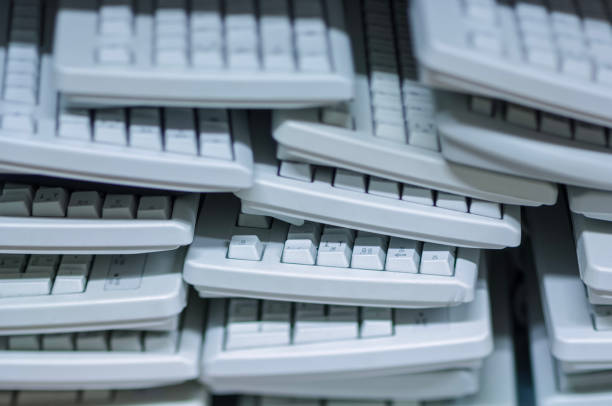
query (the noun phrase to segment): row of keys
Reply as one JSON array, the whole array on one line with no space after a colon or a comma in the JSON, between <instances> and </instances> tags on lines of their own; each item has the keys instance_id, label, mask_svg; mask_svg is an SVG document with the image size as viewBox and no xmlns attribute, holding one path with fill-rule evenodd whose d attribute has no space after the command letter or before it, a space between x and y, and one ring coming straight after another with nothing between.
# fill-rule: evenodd
<instances>
[{"instance_id":1,"label":"row of keys","mask_svg":"<svg viewBox=\"0 0 612 406\"><path fill-rule=\"evenodd\" d=\"M360 269L452 276L454 272L456 252L455 247L432 243L426 243L394 237L389 238L385 236L359 231L355 238L355 231L339 227L325 226L321 235L319 224L306 222L303 226L291 226L283 250L281 261L287 263ZM256 235L234 235L230 241L227 256L232 259L259 261L263 258L265 246Z\"/></svg>"},{"instance_id":2,"label":"row of keys","mask_svg":"<svg viewBox=\"0 0 612 406\"><path fill-rule=\"evenodd\" d=\"M238 0L223 3L219 0L196 0L189 3L185 0L158 0L154 15L154 47L155 63L159 65L181 67L191 65L199 68L217 70L226 67L239 70L251 70L328 72L332 69L328 48L327 27L322 0ZM97 51L98 62L105 64L130 64L135 60L128 40L132 32L133 16L130 1L124 0L112 8L103 2L100 12L101 16L100 34L103 38L108 30L120 40L103 43Z\"/></svg>"},{"instance_id":3,"label":"row of keys","mask_svg":"<svg viewBox=\"0 0 612 406\"><path fill-rule=\"evenodd\" d=\"M0 336L0 350L5 351L113 351L174 353L177 347L178 339L178 331L150 331L115 330L111 331L105 331L36 335Z\"/></svg>"},{"instance_id":4,"label":"row of keys","mask_svg":"<svg viewBox=\"0 0 612 406\"><path fill-rule=\"evenodd\" d=\"M135 108L133 109L109 109L92 111L75 109L62 110L59 114L57 135L62 139L88 141L120 146L129 146L141 149L155 151L164 151L188 155L198 155L210 158L229 160L233 160L232 142L230 130L229 116L227 110L219 110L176 108L157 109L153 108Z\"/></svg>"},{"instance_id":5,"label":"row of keys","mask_svg":"<svg viewBox=\"0 0 612 406\"><path fill-rule=\"evenodd\" d=\"M80 293L84 291L90 271L93 257L89 255L65 255L61 257L57 255L33 255L29 256L17 254L2 254L0 258L0 297L23 296L33 296L53 294L63 294Z\"/></svg>"},{"instance_id":6,"label":"row of keys","mask_svg":"<svg viewBox=\"0 0 612 406\"><path fill-rule=\"evenodd\" d=\"M229 303L226 330L226 349L233 349L298 344L338 340L389 336L393 334L392 309L314 304L248 299L230 299Z\"/></svg>"},{"instance_id":7,"label":"row of keys","mask_svg":"<svg viewBox=\"0 0 612 406\"><path fill-rule=\"evenodd\" d=\"M322 400L306 398L296 398L268 397L264 396L253 400L252 402L241 404L241 406L249 405L250 406L421 406L422 402L416 401L399 400L393 401L371 400L343 399L334 399Z\"/></svg>"},{"instance_id":8,"label":"row of keys","mask_svg":"<svg viewBox=\"0 0 612 406\"><path fill-rule=\"evenodd\" d=\"M18 254L1 254L0 259L0 297L34 296L84 293L89 286L90 272L96 280L101 280L104 291L134 289L139 289L145 268L146 254L104 256L95 258L91 255L64 255L60 257L56 255L33 255L29 256Z\"/></svg>"},{"instance_id":9,"label":"row of keys","mask_svg":"<svg viewBox=\"0 0 612 406\"><path fill-rule=\"evenodd\" d=\"M370 80L370 95L375 136L401 143L405 143L437 151L439 148L434 117L434 103L431 91L419 85L415 80L415 63L412 51L409 29L405 16L406 3L402 1L384 2L370 0L365 2L365 19L366 46ZM325 111L322 120L327 121ZM396 41L401 48L396 49Z\"/></svg>"},{"instance_id":10,"label":"row of keys","mask_svg":"<svg viewBox=\"0 0 612 406\"><path fill-rule=\"evenodd\" d=\"M10 30L4 82L4 90L3 99L10 102L25 103L31 105L36 104L38 94L40 57L39 41L41 37L42 8L39 1L33 0L29 1L13 1L10 22Z\"/></svg>"},{"instance_id":11,"label":"row of keys","mask_svg":"<svg viewBox=\"0 0 612 406\"><path fill-rule=\"evenodd\" d=\"M166 220L170 218L172 211L172 198L168 196L138 196L130 194L108 194L104 197L99 191L80 191L70 192L66 189L61 187L35 187L28 184L6 183L3 188L0 197L0 216L23 217L61 217L91 219L99 218L110 219L147 219Z\"/></svg>"},{"instance_id":12,"label":"row of keys","mask_svg":"<svg viewBox=\"0 0 612 406\"><path fill-rule=\"evenodd\" d=\"M578 79L593 80L608 84L612 83L612 29L607 16L607 5L602 1L575 2L568 0L560 0L545 2L541 0L523 1L516 1L512 13L500 13L495 0L464 0L464 7L470 29L467 36L468 43L480 50L489 53L505 55L514 60L522 60L537 67L556 71Z\"/></svg>"},{"instance_id":13,"label":"row of keys","mask_svg":"<svg viewBox=\"0 0 612 406\"><path fill-rule=\"evenodd\" d=\"M495 114L497 109L502 112L501 116L509 123L530 129L553 135L586 143L605 147L609 147L609 129L601 126L571 119L550 113L535 110L531 108L515 104L496 101L485 97L477 96L470 97L470 106L471 110L477 113L491 116Z\"/></svg>"},{"instance_id":14,"label":"row of keys","mask_svg":"<svg viewBox=\"0 0 612 406\"><path fill-rule=\"evenodd\" d=\"M498 219L502 217L502 208L500 204L477 199L469 199L465 197L445 192L435 191L407 184L403 184L373 176L369 176L348 170L339 168L334 171L330 168L318 167L308 164L289 161L281 161L279 172L280 176L307 182L319 181L331 184L333 187L395 199L429 206L433 206L465 213L469 213Z\"/></svg>"},{"instance_id":15,"label":"row of keys","mask_svg":"<svg viewBox=\"0 0 612 406\"><path fill-rule=\"evenodd\" d=\"M51 404L56 405L74 405L79 404L83 405L92 404L107 404L112 403L115 393L121 393L108 390L67 391L60 390L58 391L34 390L29 391L17 391L13 392L7 391L0 391L0 406L20 406L47 405Z\"/></svg>"}]
</instances>

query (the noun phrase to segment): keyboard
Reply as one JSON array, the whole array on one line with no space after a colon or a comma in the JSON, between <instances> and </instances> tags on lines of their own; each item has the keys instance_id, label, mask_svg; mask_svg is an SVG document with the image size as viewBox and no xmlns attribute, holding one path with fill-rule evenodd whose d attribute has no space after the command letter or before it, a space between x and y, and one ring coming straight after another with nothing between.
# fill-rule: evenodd
<instances>
[{"instance_id":1,"label":"keyboard","mask_svg":"<svg viewBox=\"0 0 612 406\"><path fill-rule=\"evenodd\" d=\"M612 171L609 129L604 127L536 110L520 105L499 101L484 97L439 92L437 117L443 157L460 164L470 165L491 171L596 189L612 190L612 182L600 174Z\"/></svg>"},{"instance_id":2,"label":"keyboard","mask_svg":"<svg viewBox=\"0 0 612 406\"><path fill-rule=\"evenodd\" d=\"M418 83L414 58L411 51L410 30L406 16L406 0L379 1L367 0L361 5L347 10L347 20L351 28L357 71L354 100L346 104L301 110L278 110L273 113L273 136L279 142L283 156L287 159L343 168L395 181L506 204L529 205L554 204L557 194L556 185L482 170L447 162L440 153L436 124L434 95L430 89ZM395 39L397 48L391 45Z\"/></svg>"},{"instance_id":3,"label":"keyboard","mask_svg":"<svg viewBox=\"0 0 612 406\"><path fill-rule=\"evenodd\" d=\"M478 249L453 247L361 232L349 229L307 222L302 226L290 225L277 219L241 213L238 199L227 196L208 194L202 207L194 243L190 246L183 270L184 279L204 296L243 296L268 299L347 305L395 307L439 307L471 302L474 298L478 272L486 273L486 264Z\"/></svg>"},{"instance_id":4,"label":"keyboard","mask_svg":"<svg viewBox=\"0 0 612 406\"><path fill-rule=\"evenodd\" d=\"M494 349L491 355L485 359L477 378L480 383L478 391L471 395L450 399L423 403L417 394L411 398L417 400L389 401L394 393L417 393L427 394L434 387L441 399L447 397L440 391L453 390L459 380L447 382L440 380L451 371L399 375L401 381L389 380L389 376L383 378L383 383L378 386L379 380L374 377L347 379L349 399L335 398L331 396L320 396L324 393L331 394L329 388L338 386L338 379L335 378L329 382L318 382L312 383L303 379L283 383L274 388L272 393L285 392L293 398L270 396L263 378L251 391L243 390L247 394L263 394L263 396L242 396L239 400L238 406L346 406L350 405L363 406L419 406L436 405L441 406L460 405L483 406L514 406L518 404L516 389L516 385L509 291L507 287L510 279L504 271L489 274L493 317L494 339ZM421 381L419 377L428 375L428 381ZM380 393L380 397L376 400L375 395ZM324 400L316 398L330 397Z\"/></svg>"},{"instance_id":5,"label":"keyboard","mask_svg":"<svg viewBox=\"0 0 612 406\"><path fill-rule=\"evenodd\" d=\"M537 281L533 287L529 305L529 334L532 381L537 404L554 406L569 405L599 406L609 404L612 400L612 392L609 388L610 376L610 371L593 371L578 373L568 373L563 370L560 364L551 352L547 330L537 295L532 293L536 290Z\"/></svg>"},{"instance_id":6,"label":"keyboard","mask_svg":"<svg viewBox=\"0 0 612 406\"><path fill-rule=\"evenodd\" d=\"M187 289L182 280L181 272L185 250L145 254L123 255L36 255L0 254L0 335L57 333L127 328L168 330L175 328L178 323L178 316L187 303Z\"/></svg>"},{"instance_id":7,"label":"keyboard","mask_svg":"<svg viewBox=\"0 0 612 406\"><path fill-rule=\"evenodd\" d=\"M99 188L99 185L60 182L46 179L47 183L37 184L18 176L0 181L0 250L5 253L74 254L127 254L171 250L192 243L199 202L199 194L172 195L164 192L116 188Z\"/></svg>"},{"instance_id":8,"label":"keyboard","mask_svg":"<svg viewBox=\"0 0 612 406\"><path fill-rule=\"evenodd\" d=\"M0 336L0 389L9 390L74 390L97 389L124 389L145 388L179 383L197 378L199 371L198 359L202 341L203 303L194 301L188 308L179 327L169 331L154 331L120 330L54 334Z\"/></svg>"},{"instance_id":9,"label":"keyboard","mask_svg":"<svg viewBox=\"0 0 612 406\"><path fill-rule=\"evenodd\" d=\"M204 191L237 190L251 185L252 165L248 126L245 112L212 109L168 108L101 109L97 110L71 109L57 93L53 76L53 56L51 50L56 0L41 0L33 6L17 6L15 1L4 1L0 6L0 26L12 27L8 37L0 36L0 58L2 80L0 84L0 147L3 153L0 159L0 170L45 175L151 188L199 192ZM74 35L69 42L74 45Z\"/></svg>"},{"instance_id":10,"label":"keyboard","mask_svg":"<svg viewBox=\"0 0 612 406\"><path fill-rule=\"evenodd\" d=\"M54 46L57 53L55 76L58 88L74 103L117 105L135 105L168 104L193 106L272 107L288 108L332 103L353 98L353 66L350 41L344 26L344 8L342 0L268 0L264 1L174 0L159 1L67 0L61 3Z\"/></svg>"},{"instance_id":11,"label":"keyboard","mask_svg":"<svg viewBox=\"0 0 612 406\"><path fill-rule=\"evenodd\" d=\"M455 307L424 309L371 309L359 307L285 302L240 298L211 300L202 360L202 381L215 392L233 393L241 392L279 394L287 386L297 386L304 382L315 390L326 390L322 397L355 396L353 379L362 380L362 396L379 398L392 388L400 392L406 381L405 374L446 371L471 371L476 376L484 358L492 351L492 337L486 280L480 278L473 302ZM372 380L379 382L379 391L371 391L368 383ZM398 398L409 400L419 395L409 393L398 394ZM433 396L438 396L444 385L436 386ZM390 381L398 385L384 384Z\"/></svg>"},{"instance_id":12,"label":"keyboard","mask_svg":"<svg viewBox=\"0 0 612 406\"><path fill-rule=\"evenodd\" d=\"M178 406L206 406L211 404L209 397L202 386L194 382L157 388L126 390L95 390L73 391L46 390L0 391L0 406L29 406L36 405L59 406L84 405L135 406L165 406L169 405Z\"/></svg>"},{"instance_id":13,"label":"keyboard","mask_svg":"<svg viewBox=\"0 0 612 406\"><path fill-rule=\"evenodd\" d=\"M533 255L539 282L543 312L547 327L550 350L563 372L586 372L612 369L612 307L589 304L585 287L580 277L567 211L564 206L559 205L547 210L530 209L526 210L526 221L530 231Z\"/></svg>"},{"instance_id":14,"label":"keyboard","mask_svg":"<svg viewBox=\"0 0 612 406\"><path fill-rule=\"evenodd\" d=\"M301 219L397 237L420 240L442 244L482 248L500 248L519 245L521 237L520 222L520 208L431 190L365 175L339 168L321 167L289 161L276 160L273 142L261 136L254 148L255 157L254 184L251 188L234 193L241 199L242 209L245 213L270 215L300 225Z\"/></svg>"},{"instance_id":15,"label":"keyboard","mask_svg":"<svg viewBox=\"0 0 612 406\"><path fill-rule=\"evenodd\" d=\"M612 210L610 206L612 203L612 194L608 191L590 189L573 186L567 186L567 195L570 209L573 213L580 214L591 219L594 219L608 221L612 221Z\"/></svg>"},{"instance_id":16,"label":"keyboard","mask_svg":"<svg viewBox=\"0 0 612 406\"><path fill-rule=\"evenodd\" d=\"M612 103L610 88L612 81L612 68L610 54L612 47L612 34L607 16L608 5L606 1L573 2L564 0L540 1L453 0L444 4L445 12L439 13L440 1L419 0L413 3L411 16L415 35L414 44L425 82L447 88L495 97L554 113L602 125L612 125L609 113Z\"/></svg>"}]
</instances>

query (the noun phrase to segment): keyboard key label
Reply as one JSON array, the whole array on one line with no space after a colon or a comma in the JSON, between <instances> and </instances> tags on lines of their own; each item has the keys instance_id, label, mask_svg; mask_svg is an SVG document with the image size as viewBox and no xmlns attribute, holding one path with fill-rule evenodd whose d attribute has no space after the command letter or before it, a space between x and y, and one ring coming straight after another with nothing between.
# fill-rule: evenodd
<instances>
[{"instance_id":1,"label":"keyboard key label","mask_svg":"<svg viewBox=\"0 0 612 406\"><path fill-rule=\"evenodd\" d=\"M105 282L104 290L124 290L137 289L140 287L144 270L146 255L115 255L111 259Z\"/></svg>"}]
</instances>

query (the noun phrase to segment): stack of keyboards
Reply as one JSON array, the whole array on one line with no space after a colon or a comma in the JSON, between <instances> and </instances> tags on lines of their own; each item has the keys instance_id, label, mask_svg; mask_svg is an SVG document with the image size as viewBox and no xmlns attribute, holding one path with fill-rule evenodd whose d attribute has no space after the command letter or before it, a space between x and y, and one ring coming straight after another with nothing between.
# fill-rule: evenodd
<instances>
[{"instance_id":1,"label":"stack of keyboards","mask_svg":"<svg viewBox=\"0 0 612 406\"><path fill-rule=\"evenodd\" d=\"M612 0L0 0L0 406L42 405L191 406L349 406L518 405L514 312L518 313L509 262L518 258L528 274L528 328L535 402L539 405L612 405L612 153Z\"/></svg>"}]
</instances>

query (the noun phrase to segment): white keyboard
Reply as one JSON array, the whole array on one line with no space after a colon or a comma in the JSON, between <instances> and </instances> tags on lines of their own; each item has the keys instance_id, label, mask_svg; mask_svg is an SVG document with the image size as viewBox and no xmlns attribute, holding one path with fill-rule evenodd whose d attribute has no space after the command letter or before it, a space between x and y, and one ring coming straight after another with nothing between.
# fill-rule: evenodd
<instances>
[{"instance_id":1,"label":"white keyboard","mask_svg":"<svg viewBox=\"0 0 612 406\"><path fill-rule=\"evenodd\" d=\"M478 391L466 397L425 403L421 401L431 396L432 390L441 398L447 398L451 391L459 392L454 388L458 384L466 385L469 381L452 380L447 378L458 372L450 370L416 374L399 375L391 379L387 376L380 379L373 377L347 379L345 386L350 399L333 398L334 388L339 386L337 377L328 382L310 381L303 379L283 383L269 390L270 382L263 380L252 386L251 390L242 389L242 393L257 394L265 394L261 397L245 396L240 398L239 406L433 406L467 405L476 406L517 406L515 366L509 299L508 278L504 271L490 274L491 293L494 331L494 351L484 362L475 382L480 382ZM410 393L414 393L410 401L384 401L380 399L393 399L395 394ZM283 391L294 398L285 398L271 397L270 393L278 394ZM327 400L316 399L329 396ZM379 399L375 399L376 394L380 394ZM427 396L419 397L419 393ZM335 393L340 393L338 388Z\"/></svg>"},{"instance_id":2,"label":"white keyboard","mask_svg":"<svg viewBox=\"0 0 612 406\"><path fill-rule=\"evenodd\" d=\"M564 372L579 372L612 369L612 306L594 306L589 303L584 285L579 276L574 244L571 234L568 213L564 206L558 205L547 210L530 209L526 210L526 220L530 231L535 267L538 275L543 312L547 327L550 346L550 350Z\"/></svg>"},{"instance_id":3,"label":"white keyboard","mask_svg":"<svg viewBox=\"0 0 612 406\"><path fill-rule=\"evenodd\" d=\"M555 185L482 170L447 162L440 153L436 125L433 92L417 82L415 64L411 51L410 35L406 14L406 0L379 1L366 0L363 7L352 7L348 12L348 22L351 26L354 50L357 61L356 98L346 105L304 110L280 110L273 113L273 136L280 144L284 158L343 168L396 181L506 204L529 205L554 204L558 192ZM394 38L398 48L393 47ZM362 12L366 18L362 22Z\"/></svg>"},{"instance_id":4,"label":"white keyboard","mask_svg":"<svg viewBox=\"0 0 612 406\"><path fill-rule=\"evenodd\" d=\"M183 384L156 388L125 390L102 390L67 391L49 390L0 391L0 406L31 406L35 405L56 406L89 405L126 406L206 406L211 404L209 397L202 386L193 382Z\"/></svg>"},{"instance_id":5,"label":"white keyboard","mask_svg":"<svg viewBox=\"0 0 612 406\"><path fill-rule=\"evenodd\" d=\"M28 180L22 181L18 178L0 182L0 251L5 253L74 254L109 254L122 253L126 254L170 250L192 243L199 203L199 194L173 196L166 193L150 192L143 194L133 190L97 190L95 185L80 185L53 181L48 184L31 184Z\"/></svg>"},{"instance_id":6,"label":"white keyboard","mask_svg":"<svg viewBox=\"0 0 612 406\"><path fill-rule=\"evenodd\" d=\"M588 218L607 221L612 221L612 193L609 191L583 188L574 186L566 186L570 210L575 213L580 214Z\"/></svg>"},{"instance_id":7,"label":"white keyboard","mask_svg":"<svg viewBox=\"0 0 612 406\"><path fill-rule=\"evenodd\" d=\"M29 173L136 186L187 191L204 191L237 190L251 185L252 165L248 125L245 112L178 108L163 109L151 108L97 110L66 109L55 89L53 77L52 56L49 52L55 12L54 1L42 1L38 7L11 7L11 0L0 3L0 25L5 26L12 24L15 38L0 38L0 65L6 70L0 72L4 80L0 82L0 149L4 152L0 158L0 170ZM27 34L27 38L42 38L42 44L23 44L21 37ZM30 29L29 20L40 20L40 27Z\"/></svg>"},{"instance_id":8,"label":"white keyboard","mask_svg":"<svg viewBox=\"0 0 612 406\"><path fill-rule=\"evenodd\" d=\"M185 282L195 286L202 295L242 296L259 298L332 304L391 307L440 307L473 301L479 267L486 274L486 264L478 249L460 248L379 235L307 222L302 226L295 226L267 217L240 213L239 200L228 196L208 195L202 209L194 242L189 249L183 270Z\"/></svg>"},{"instance_id":9,"label":"white keyboard","mask_svg":"<svg viewBox=\"0 0 612 406\"><path fill-rule=\"evenodd\" d=\"M612 181L601 174L612 172L612 152L608 128L536 110L515 104L498 101L484 97L463 95L438 91L437 118L443 156L451 161L502 173L597 189L612 190Z\"/></svg>"},{"instance_id":10,"label":"white keyboard","mask_svg":"<svg viewBox=\"0 0 612 406\"><path fill-rule=\"evenodd\" d=\"M298 107L332 103L353 98L353 65L350 40L344 28L344 8L342 0L207 0L123 1L66 0L61 3L54 46L57 53L55 71L58 88L69 96L72 102L92 104L123 105L169 104L194 106L271 107Z\"/></svg>"},{"instance_id":11,"label":"white keyboard","mask_svg":"<svg viewBox=\"0 0 612 406\"><path fill-rule=\"evenodd\" d=\"M127 389L152 387L179 383L196 378L199 373L198 359L202 343L203 315L204 302L194 300L185 313L180 327L170 331L148 331L120 330L58 334L0 336L0 389L11 390L46 390Z\"/></svg>"},{"instance_id":12,"label":"white keyboard","mask_svg":"<svg viewBox=\"0 0 612 406\"><path fill-rule=\"evenodd\" d=\"M203 352L202 379L213 391L254 393L255 389L268 382L265 390L272 394L282 392L284 384L296 386L305 382L317 389L326 387L331 391L344 393L343 397L351 396L349 379L363 379L363 387L371 379L378 380L380 386L387 378L398 383L397 390L401 392L402 380L398 375L449 370L473 370L482 366L482 359L492 351L492 336L486 280L480 279L473 302L461 306L431 309L378 309L331 305L267 301L252 299L215 299L211 301ZM364 396L381 398L380 394L364 391ZM408 392L397 398L414 399ZM338 389L332 382L338 382Z\"/></svg>"},{"instance_id":13,"label":"white keyboard","mask_svg":"<svg viewBox=\"0 0 612 406\"><path fill-rule=\"evenodd\" d=\"M612 30L607 16L609 4L606 0L596 0L576 2L565 0L544 1L444 0L419 0L412 3L412 21L414 25L415 47L425 81L432 84L473 93L483 94L570 117L604 125L612 126L609 112L612 107L610 93L612 82ZM443 3L445 13L439 13Z\"/></svg>"},{"instance_id":14,"label":"white keyboard","mask_svg":"<svg viewBox=\"0 0 612 406\"><path fill-rule=\"evenodd\" d=\"M261 136L254 148L256 158L253 187L234 193L241 199L242 209L245 213L270 215L299 225L302 219L392 236L451 245L484 248L500 248L519 245L521 237L520 220L520 208L427 189L368 176L347 170L316 166L288 161L278 161L275 156L273 142Z\"/></svg>"},{"instance_id":15,"label":"white keyboard","mask_svg":"<svg viewBox=\"0 0 612 406\"><path fill-rule=\"evenodd\" d=\"M538 405L563 406L577 405L592 406L602 406L609 405L612 401L612 391L609 387L610 377L610 371L592 371L581 373L567 373L563 371L560 364L551 353L546 325L538 301L537 294L533 294L529 304L529 329L531 372L535 397Z\"/></svg>"},{"instance_id":16,"label":"white keyboard","mask_svg":"<svg viewBox=\"0 0 612 406\"><path fill-rule=\"evenodd\" d=\"M179 314L187 303L187 289L182 280L181 271L184 255L184 250L145 254L125 255L34 255L0 254L0 335L17 334L34 334L111 329L171 329L176 327Z\"/></svg>"}]
</instances>

